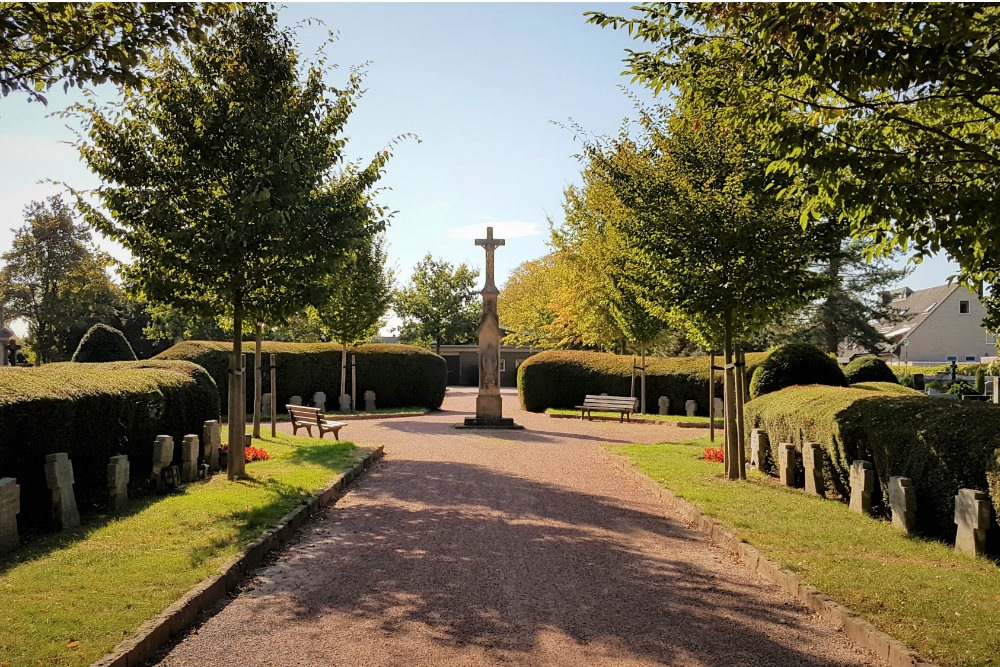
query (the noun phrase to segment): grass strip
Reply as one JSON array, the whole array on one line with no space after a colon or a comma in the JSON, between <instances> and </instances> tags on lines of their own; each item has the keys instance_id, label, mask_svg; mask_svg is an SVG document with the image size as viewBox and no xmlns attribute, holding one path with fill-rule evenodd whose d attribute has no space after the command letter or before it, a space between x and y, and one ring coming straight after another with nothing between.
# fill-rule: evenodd
<instances>
[{"instance_id":1,"label":"grass strip","mask_svg":"<svg viewBox=\"0 0 1000 667\"><path fill-rule=\"evenodd\" d=\"M229 483L224 472L207 481L190 484L184 493L133 500L128 513L119 517L94 516L76 531L41 538L0 560L0 665L89 665L207 576L218 572L220 565L357 460L354 444L279 434L276 438L264 437L254 443L268 452L272 459L247 464L248 479Z\"/></svg>"},{"instance_id":2,"label":"grass strip","mask_svg":"<svg viewBox=\"0 0 1000 667\"><path fill-rule=\"evenodd\" d=\"M710 418L705 416L669 415L632 413L632 418L650 419L655 420L677 422L695 422L708 424ZM579 416L580 409L556 408L548 408L545 414L557 414L574 415ZM622 413L614 411L595 411L590 412L593 416L612 417L619 418ZM717 416L716 421L721 420Z\"/></svg>"},{"instance_id":3,"label":"grass strip","mask_svg":"<svg viewBox=\"0 0 1000 667\"><path fill-rule=\"evenodd\" d=\"M739 537L837 601L855 611L883 631L914 648L920 655L945 667L1000 665L1000 634L995 631L1000 618L1000 567L991 561L957 554L949 544L904 536L888 522L850 512L846 504L809 495L803 491L777 486L770 477L751 471L746 482L730 482L724 479L722 464L706 462L702 457L708 437L679 443L609 447L612 452L625 455L636 468L725 525Z\"/></svg>"}]
</instances>

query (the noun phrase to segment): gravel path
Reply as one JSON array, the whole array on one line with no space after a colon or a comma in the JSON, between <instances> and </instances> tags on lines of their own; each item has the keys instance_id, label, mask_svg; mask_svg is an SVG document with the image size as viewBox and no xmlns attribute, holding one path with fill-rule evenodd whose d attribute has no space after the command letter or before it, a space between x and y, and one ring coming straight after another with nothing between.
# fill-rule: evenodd
<instances>
[{"instance_id":1,"label":"gravel path","mask_svg":"<svg viewBox=\"0 0 1000 667\"><path fill-rule=\"evenodd\" d=\"M695 438L702 430L553 419L516 410L516 393L504 392L505 413L528 428L524 431L469 431L449 428L474 410L474 389L452 388L441 412L423 417L350 422L342 434L360 443L386 445L387 458L335 506L305 527L301 535L238 596L165 655L163 665L596 665L876 665L878 661L782 592L766 586L680 521L667 517L648 494L600 459L601 442L651 442Z\"/></svg>"}]
</instances>

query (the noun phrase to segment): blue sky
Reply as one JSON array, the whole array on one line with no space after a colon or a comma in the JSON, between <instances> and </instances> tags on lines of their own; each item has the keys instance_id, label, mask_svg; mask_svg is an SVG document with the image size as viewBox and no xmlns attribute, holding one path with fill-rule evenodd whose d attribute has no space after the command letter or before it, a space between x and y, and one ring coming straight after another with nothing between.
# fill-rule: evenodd
<instances>
[{"instance_id":1,"label":"blue sky","mask_svg":"<svg viewBox=\"0 0 1000 667\"><path fill-rule=\"evenodd\" d=\"M547 217L560 221L562 193L567 185L579 182L578 143L566 125L571 119L593 134L615 133L634 105L621 89L630 79L620 75L625 48L643 49L623 32L586 25L582 13L588 10L628 13L629 3L291 3L279 10L282 22L292 27L308 18L320 18L326 25L299 25L298 34L304 55L312 55L333 29L340 35L327 49L330 62L339 65L327 74L332 85L345 82L348 68L368 63L365 93L347 126L349 158L367 159L401 133L415 133L422 141L407 140L397 147L382 185L390 188L380 198L397 213L389 229L390 259L405 280L416 262L427 253L453 261L483 266L483 251L472 243L491 224L508 245L497 251L497 283L501 285L513 266L546 253ZM59 187L38 182L49 178L83 188L96 184L71 148L59 142L73 138L63 119L46 115L62 108L74 98L52 90L48 109L13 95L0 100L0 248L8 247L27 203L58 191ZM941 256L924 262L905 282L915 289L944 283L955 268ZM100 245L125 261L125 252L102 240ZM633 85L630 89L647 103L653 99L648 92Z\"/></svg>"}]
</instances>

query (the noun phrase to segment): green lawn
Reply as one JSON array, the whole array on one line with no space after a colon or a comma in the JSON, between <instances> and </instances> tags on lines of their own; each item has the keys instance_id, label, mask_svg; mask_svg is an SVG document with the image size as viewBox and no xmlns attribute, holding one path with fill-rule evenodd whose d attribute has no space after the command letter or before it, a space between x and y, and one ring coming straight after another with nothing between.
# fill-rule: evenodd
<instances>
[{"instance_id":1,"label":"green lawn","mask_svg":"<svg viewBox=\"0 0 1000 667\"><path fill-rule=\"evenodd\" d=\"M119 518L95 517L75 532L41 538L0 560L0 664L18 667L29 665L87 665L101 657L146 620L152 618L206 576L218 572L219 565L357 460L354 443L280 435L275 439L265 437L254 442L273 458L247 464L249 479L230 484L222 472L209 481L190 484L184 494L148 497L135 501L129 514Z\"/></svg>"},{"instance_id":2,"label":"green lawn","mask_svg":"<svg viewBox=\"0 0 1000 667\"><path fill-rule=\"evenodd\" d=\"M657 420L679 422L695 422L708 424L710 418L705 416L668 415L632 413L632 418L652 419ZM560 414L580 416L580 409L570 409L548 408L546 414ZM617 419L621 416L619 412L595 411L590 412L593 416L612 417ZM722 417L717 417L715 421L720 422Z\"/></svg>"},{"instance_id":3,"label":"green lawn","mask_svg":"<svg viewBox=\"0 0 1000 667\"><path fill-rule=\"evenodd\" d=\"M880 629L913 647L924 657L944 666L1000 665L1000 568L989 560L956 554L950 545L928 540L906 538L887 522L850 512L844 503L808 495L801 491L780 487L761 474L751 472L746 482L729 482L722 478L722 465L701 459L707 437L682 443L612 447L610 451L626 455L637 468L731 528L737 536L799 575L802 579L869 620Z\"/></svg>"},{"instance_id":4,"label":"green lawn","mask_svg":"<svg viewBox=\"0 0 1000 667\"><path fill-rule=\"evenodd\" d=\"M378 408L372 411L368 411L360 410L349 413L342 413L338 411L329 411L324 413L325 418L335 419L339 416L352 415L406 414L422 415L428 412L427 407L400 407L396 408ZM287 421L289 417L287 412L277 412L278 421ZM269 423L270 413L262 415L262 423ZM247 418L248 423L252 423L252 413Z\"/></svg>"}]
</instances>

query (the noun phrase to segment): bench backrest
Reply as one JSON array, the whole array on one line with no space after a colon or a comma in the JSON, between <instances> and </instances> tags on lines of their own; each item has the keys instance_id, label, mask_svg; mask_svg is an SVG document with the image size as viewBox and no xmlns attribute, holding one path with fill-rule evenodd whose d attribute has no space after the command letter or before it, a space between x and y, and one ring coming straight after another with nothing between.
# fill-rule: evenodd
<instances>
[{"instance_id":1,"label":"bench backrest","mask_svg":"<svg viewBox=\"0 0 1000 667\"><path fill-rule=\"evenodd\" d=\"M294 405L286 405L286 409L294 421L301 422L318 423L321 416L319 408Z\"/></svg>"},{"instance_id":2,"label":"bench backrest","mask_svg":"<svg viewBox=\"0 0 1000 667\"><path fill-rule=\"evenodd\" d=\"M589 408L598 409L621 410L637 410L638 398L633 397L598 395L586 395L583 405Z\"/></svg>"}]
</instances>

